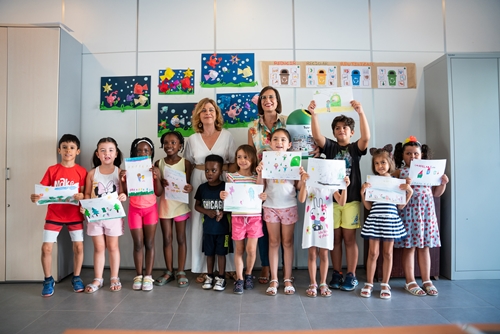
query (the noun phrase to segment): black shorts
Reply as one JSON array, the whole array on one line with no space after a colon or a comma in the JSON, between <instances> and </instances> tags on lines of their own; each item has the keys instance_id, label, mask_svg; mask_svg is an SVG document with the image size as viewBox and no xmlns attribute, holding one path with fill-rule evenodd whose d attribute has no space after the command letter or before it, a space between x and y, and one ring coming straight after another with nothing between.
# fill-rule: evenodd
<instances>
[{"instance_id":1,"label":"black shorts","mask_svg":"<svg viewBox=\"0 0 500 334\"><path fill-rule=\"evenodd\" d=\"M233 252L233 247L232 240L229 234L225 235L221 235L203 234L203 239L202 250L206 256L210 256L219 255L224 256L228 254Z\"/></svg>"}]
</instances>

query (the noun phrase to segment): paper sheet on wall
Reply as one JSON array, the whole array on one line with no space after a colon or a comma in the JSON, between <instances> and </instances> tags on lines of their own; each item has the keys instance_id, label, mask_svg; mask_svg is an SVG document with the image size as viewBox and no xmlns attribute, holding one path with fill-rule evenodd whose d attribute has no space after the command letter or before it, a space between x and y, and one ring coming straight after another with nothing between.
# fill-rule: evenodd
<instances>
[{"instance_id":1,"label":"paper sheet on wall","mask_svg":"<svg viewBox=\"0 0 500 334\"><path fill-rule=\"evenodd\" d=\"M301 152L268 151L269 152L263 152L263 166L262 177L265 179L277 179L300 180Z\"/></svg>"},{"instance_id":2,"label":"paper sheet on wall","mask_svg":"<svg viewBox=\"0 0 500 334\"><path fill-rule=\"evenodd\" d=\"M189 194L182 191L187 184L186 179L186 173L184 172L167 167L164 167L163 173L164 177L168 182L168 184L165 188L165 198L168 200L175 200L184 203L189 203Z\"/></svg>"},{"instance_id":3,"label":"paper sheet on wall","mask_svg":"<svg viewBox=\"0 0 500 334\"><path fill-rule=\"evenodd\" d=\"M153 177L151 170L152 166L151 158L146 156L141 157L127 158L125 160L126 172L127 184L128 196L138 196L145 195L154 194L154 190Z\"/></svg>"},{"instance_id":4,"label":"paper sheet on wall","mask_svg":"<svg viewBox=\"0 0 500 334\"><path fill-rule=\"evenodd\" d=\"M296 88L300 87L301 81L301 72L300 65L269 65L269 81L271 86L276 87L285 87Z\"/></svg>"},{"instance_id":5,"label":"paper sheet on wall","mask_svg":"<svg viewBox=\"0 0 500 334\"><path fill-rule=\"evenodd\" d=\"M245 213L261 213L262 207L262 200L257 196L263 192L263 185L250 184L232 183L225 183L225 191L229 193L227 197L224 201L224 211L232 212Z\"/></svg>"},{"instance_id":6,"label":"paper sheet on wall","mask_svg":"<svg viewBox=\"0 0 500 334\"><path fill-rule=\"evenodd\" d=\"M60 204L64 204L79 205L79 201L74 199L73 195L79 193L79 184L77 183L74 185L68 186L54 187L39 185L35 185L35 194L41 194L42 196L36 203L37 205Z\"/></svg>"},{"instance_id":7,"label":"paper sheet on wall","mask_svg":"<svg viewBox=\"0 0 500 334\"><path fill-rule=\"evenodd\" d=\"M409 175L411 179L411 185L417 185L434 186L441 185L441 177L443 176L446 164L446 159L438 160L424 160L418 159L412 161L410 166Z\"/></svg>"},{"instance_id":8,"label":"paper sheet on wall","mask_svg":"<svg viewBox=\"0 0 500 334\"><path fill-rule=\"evenodd\" d=\"M118 199L118 194L115 192L106 195L102 197L82 200L80 200L80 203L85 210L84 215L88 222L120 218L125 217L126 215L121 202Z\"/></svg>"},{"instance_id":9,"label":"paper sheet on wall","mask_svg":"<svg viewBox=\"0 0 500 334\"><path fill-rule=\"evenodd\" d=\"M387 203L398 204L406 204L406 191L399 189L400 185L406 182L404 179L399 179L391 177L387 177L371 175L367 175L367 182L371 184L371 188L366 188L365 197L366 201Z\"/></svg>"},{"instance_id":10,"label":"paper sheet on wall","mask_svg":"<svg viewBox=\"0 0 500 334\"><path fill-rule=\"evenodd\" d=\"M337 87L337 80L338 76L337 71L337 66L313 65L306 65L306 87L310 88L311 87Z\"/></svg>"},{"instance_id":11,"label":"paper sheet on wall","mask_svg":"<svg viewBox=\"0 0 500 334\"><path fill-rule=\"evenodd\" d=\"M344 180L346 173L346 165L345 160L320 159L314 158L310 158L308 161L308 170L309 178L307 181L308 186L319 188L340 189L346 189L346 184Z\"/></svg>"}]
</instances>

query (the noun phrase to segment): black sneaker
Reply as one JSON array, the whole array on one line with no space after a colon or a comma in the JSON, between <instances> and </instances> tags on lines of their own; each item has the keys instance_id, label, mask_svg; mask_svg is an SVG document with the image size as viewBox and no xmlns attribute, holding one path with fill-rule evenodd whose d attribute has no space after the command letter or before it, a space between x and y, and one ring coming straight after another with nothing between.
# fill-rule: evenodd
<instances>
[{"instance_id":1,"label":"black sneaker","mask_svg":"<svg viewBox=\"0 0 500 334\"><path fill-rule=\"evenodd\" d=\"M224 278L217 276L215 278L215 285L213 286L213 290L218 291L224 291L226 286L226 281Z\"/></svg>"},{"instance_id":2,"label":"black sneaker","mask_svg":"<svg viewBox=\"0 0 500 334\"><path fill-rule=\"evenodd\" d=\"M238 294L243 294L243 288L244 284L243 280L236 280L234 284L235 285L233 291L233 293Z\"/></svg>"},{"instance_id":3,"label":"black sneaker","mask_svg":"<svg viewBox=\"0 0 500 334\"><path fill-rule=\"evenodd\" d=\"M358 284L358 280L357 279L352 272L348 272L350 273L347 273L346 277L343 283L340 287L341 290L346 291L351 291L355 289Z\"/></svg>"},{"instance_id":4,"label":"black sneaker","mask_svg":"<svg viewBox=\"0 0 500 334\"><path fill-rule=\"evenodd\" d=\"M335 270L333 270L331 282L330 280L329 284L329 288L332 289L340 289L340 288L344 281L343 276L341 273Z\"/></svg>"},{"instance_id":5,"label":"black sneaker","mask_svg":"<svg viewBox=\"0 0 500 334\"><path fill-rule=\"evenodd\" d=\"M251 275L245 275L245 279L243 287L245 289L250 290L254 288L253 276Z\"/></svg>"}]
</instances>

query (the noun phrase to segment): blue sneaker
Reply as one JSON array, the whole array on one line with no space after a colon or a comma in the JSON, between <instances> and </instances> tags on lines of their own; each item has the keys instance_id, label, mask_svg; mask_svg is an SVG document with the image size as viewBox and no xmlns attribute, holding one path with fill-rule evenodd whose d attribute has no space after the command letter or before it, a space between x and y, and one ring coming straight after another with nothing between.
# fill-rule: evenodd
<instances>
[{"instance_id":1,"label":"blue sneaker","mask_svg":"<svg viewBox=\"0 0 500 334\"><path fill-rule=\"evenodd\" d=\"M238 294L243 294L244 285L244 281L243 280L239 280L237 279L234 284L235 285L233 291L233 293Z\"/></svg>"},{"instance_id":2,"label":"blue sneaker","mask_svg":"<svg viewBox=\"0 0 500 334\"><path fill-rule=\"evenodd\" d=\"M346 277L343 283L340 287L341 290L346 291L353 291L358 284L358 280L357 279L352 272L348 272L350 273L347 273Z\"/></svg>"},{"instance_id":3,"label":"blue sneaker","mask_svg":"<svg viewBox=\"0 0 500 334\"><path fill-rule=\"evenodd\" d=\"M329 288L332 289L340 289L340 288L344 281L343 275L339 272L337 270L333 270L331 282L330 280L329 284Z\"/></svg>"},{"instance_id":4,"label":"blue sneaker","mask_svg":"<svg viewBox=\"0 0 500 334\"><path fill-rule=\"evenodd\" d=\"M83 292L85 288L82 279L79 277L81 276L73 276L71 283L73 288L74 292Z\"/></svg>"},{"instance_id":5,"label":"blue sneaker","mask_svg":"<svg viewBox=\"0 0 500 334\"><path fill-rule=\"evenodd\" d=\"M53 278L52 276L49 278L44 280L43 285L42 293L42 297L49 297L53 295L54 293L54 287L55 283Z\"/></svg>"}]
</instances>

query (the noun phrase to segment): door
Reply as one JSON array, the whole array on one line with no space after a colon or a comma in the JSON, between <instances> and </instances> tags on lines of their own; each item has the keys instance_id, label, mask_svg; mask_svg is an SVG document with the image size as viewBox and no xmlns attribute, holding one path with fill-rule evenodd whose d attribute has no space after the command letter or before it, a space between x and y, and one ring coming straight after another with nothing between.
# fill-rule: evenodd
<instances>
[{"instance_id":1,"label":"door","mask_svg":"<svg viewBox=\"0 0 500 334\"><path fill-rule=\"evenodd\" d=\"M0 208L0 282L5 280L5 200L6 168L5 158L6 154L6 120L7 98L7 28L1 27L0 30L0 158Z\"/></svg>"}]
</instances>

